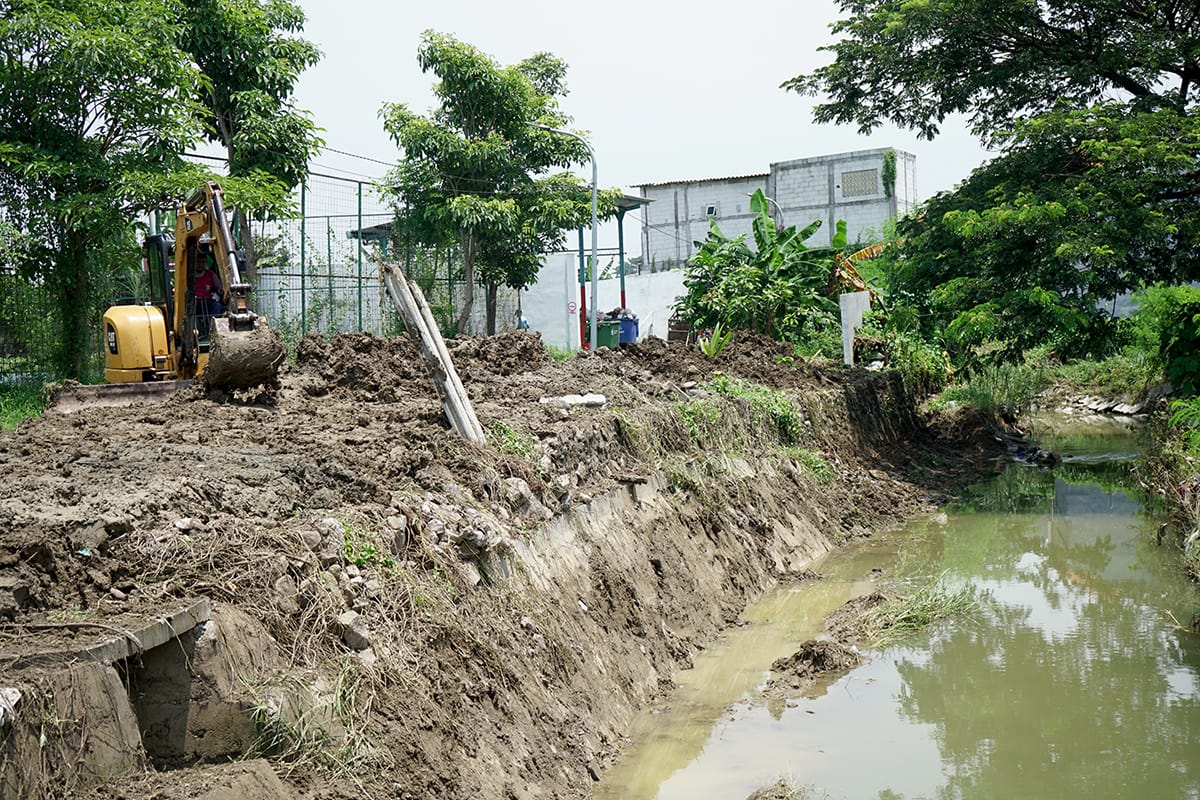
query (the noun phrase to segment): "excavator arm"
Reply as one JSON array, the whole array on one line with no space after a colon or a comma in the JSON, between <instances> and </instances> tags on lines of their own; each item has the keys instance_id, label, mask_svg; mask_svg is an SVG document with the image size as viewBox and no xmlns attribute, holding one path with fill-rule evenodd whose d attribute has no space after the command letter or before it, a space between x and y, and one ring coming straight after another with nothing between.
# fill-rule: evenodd
<instances>
[{"instance_id":1,"label":"excavator arm","mask_svg":"<svg viewBox=\"0 0 1200 800\"><path fill-rule=\"evenodd\" d=\"M238 250L228 226L222 190L216 182L205 182L189 197L177 215L175 241L175 298L172 330L183 360L198 365L200 338L210 338L207 362L203 376L207 385L223 388L246 388L257 384L276 384L278 368L283 359L283 349L281 340L249 306L250 285L245 282ZM201 237L208 233L221 285L221 300L226 310L223 315L212 319L209 332L191 329L197 317L188 313L187 295L197 271L197 260L205 257L199 248Z\"/></svg>"}]
</instances>

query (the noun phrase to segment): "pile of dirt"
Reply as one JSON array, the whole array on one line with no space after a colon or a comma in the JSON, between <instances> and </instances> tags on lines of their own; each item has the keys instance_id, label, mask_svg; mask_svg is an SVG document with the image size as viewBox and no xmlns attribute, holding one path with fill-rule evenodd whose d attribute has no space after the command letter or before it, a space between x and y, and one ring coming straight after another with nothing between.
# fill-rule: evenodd
<instances>
[{"instance_id":1,"label":"pile of dirt","mask_svg":"<svg viewBox=\"0 0 1200 800\"><path fill-rule=\"evenodd\" d=\"M771 664L772 676L762 693L765 699L789 698L798 696L811 686L819 676L849 671L861 663L862 658L858 651L842 643L826 639L811 639L804 642L796 652L789 656L778 659Z\"/></svg>"},{"instance_id":2,"label":"pile of dirt","mask_svg":"<svg viewBox=\"0 0 1200 800\"><path fill-rule=\"evenodd\" d=\"M868 611L895 600L895 596L879 590L852 599L825 617L825 630L836 642L866 644L867 635L864 619Z\"/></svg>"},{"instance_id":3,"label":"pile of dirt","mask_svg":"<svg viewBox=\"0 0 1200 800\"><path fill-rule=\"evenodd\" d=\"M154 619L169 605L202 597L253 620L285 663L278 674L257 676L242 688L265 738L244 756L266 756L296 797L585 797L591 780L615 757L632 714L670 687L670 677L767 587L800 574L812 557L845 540L930 508L977 475L985 439L963 426L952 438L918 414L893 376L810 365L772 341L740 333L717 359L661 339L555 362L535 335L517 334L452 342L453 358L490 439L483 445L468 443L450 431L424 365L411 341L352 334L302 340L270 405L183 391L160 406L97 409L30 420L0 436L0 656L50 646L38 632L65 623L122 635L129 619ZM328 741L262 716L280 686L296 686L303 696L334 697L340 735ZM707 383L717 372L784 390L801 423L786 443L775 420L745 398L713 393ZM142 797L115 776L87 774L70 764L48 764L41 796ZM0 662L0 684L37 692L39 673ZM603 394L600 407L569 405L563 396Z\"/></svg>"}]
</instances>

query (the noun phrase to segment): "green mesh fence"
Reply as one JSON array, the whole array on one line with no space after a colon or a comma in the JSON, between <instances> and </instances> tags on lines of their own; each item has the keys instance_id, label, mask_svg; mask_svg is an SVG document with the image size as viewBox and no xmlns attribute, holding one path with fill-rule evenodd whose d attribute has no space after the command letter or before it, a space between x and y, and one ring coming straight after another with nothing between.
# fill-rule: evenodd
<instances>
[{"instance_id":1,"label":"green mesh fence","mask_svg":"<svg viewBox=\"0 0 1200 800\"><path fill-rule=\"evenodd\" d=\"M382 294L377 270L379 259L405 264L406 271L421 283L437 316L444 322L452 318L456 277L461 268L455 249L420 249L398 245L389 237L392 214L371 182L312 173L297 192L293 217L248 223L257 266L253 282L255 307L291 346L310 330L329 335L349 331L366 331L385 336L397 332L400 326L389 300ZM55 292L43 279L20 276L0 262L0 386L19 384L39 385L62 377L60 304ZM104 371L102 316L112 304L147 301L137 242L131 238L100 252L88 312L91 341L84 379L102 382ZM174 226L172 215L161 215L148 227L169 230ZM245 247L248 238L240 231L236 232Z\"/></svg>"}]
</instances>

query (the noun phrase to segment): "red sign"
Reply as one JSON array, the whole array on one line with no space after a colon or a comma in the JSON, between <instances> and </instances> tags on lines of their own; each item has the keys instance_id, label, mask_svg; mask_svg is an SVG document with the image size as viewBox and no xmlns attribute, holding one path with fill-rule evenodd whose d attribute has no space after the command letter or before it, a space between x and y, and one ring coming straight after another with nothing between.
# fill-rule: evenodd
<instances>
[{"instance_id":1,"label":"red sign","mask_svg":"<svg viewBox=\"0 0 1200 800\"><path fill-rule=\"evenodd\" d=\"M568 301L567 307L569 314L575 314L577 310L577 303L574 301Z\"/></svg>"}]
</instances>

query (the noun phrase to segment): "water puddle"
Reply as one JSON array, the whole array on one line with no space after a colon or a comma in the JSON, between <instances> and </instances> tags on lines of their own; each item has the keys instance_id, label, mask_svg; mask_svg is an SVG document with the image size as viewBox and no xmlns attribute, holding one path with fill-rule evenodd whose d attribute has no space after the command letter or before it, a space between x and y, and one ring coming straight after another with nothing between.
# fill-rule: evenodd
<instances>
[{"instance_id":1,"label":"water puddle","mask_svg":"<svg viewBox=\"0 0 1200 800\"><path fill-rule=\"evenodd\" d=\"M669 706L636 722L625 758L606 775L595 798L740 799L784 776L816 798L896 800L978 798L1200 798L1200 771L1192 766L1200 731L1200 637L1183 630L1196 607L1195 593L1166 546L1155 546L1157 522L1118 486L1127 465L1112 455L1138 451L1132 435L1059 432L1052 443L1064 462L1052 473L1016 466L978 489L956 508L831 554L814 566L824 581L782 588L747 611L742 625L695 659L695 668L679 674ZM870 652L864 666L819 686L802 700L765 702L760 692L771 662L820 632L823 616L847 600L876 588L867 575L882 568L886 585L917 584L943 574L951 584L973 584L983 596L975 616L937 627L902 647Z\"/></svg>"}]
</instances>

